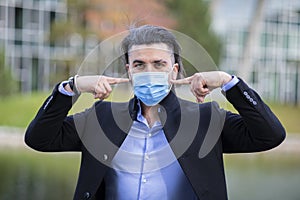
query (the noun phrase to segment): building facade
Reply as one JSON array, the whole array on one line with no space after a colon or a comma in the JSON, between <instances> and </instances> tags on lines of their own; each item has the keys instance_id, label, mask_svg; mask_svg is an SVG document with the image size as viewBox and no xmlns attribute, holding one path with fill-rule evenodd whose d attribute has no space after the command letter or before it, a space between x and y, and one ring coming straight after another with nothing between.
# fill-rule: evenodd
<instances>
[{"instance_id":1,"label":"building facade","mask_svg":"<svg viewBox=\"0 0 300 200\"><path fill-rule=\"evenodd\" d=\"M0 0L0 51L4 50L6 66L10 67L14 78L19 82L20 90L25 93L37 90L44 91L50 90L55 82L50 80L55 76L59 79L61 67L57 65L58 61L76 55L76 48L72 48L72 44L67 46L49 43L49 37L52 23L57 20L64 20L67 16L67 8L64 0ZM300 104L300 2L297 0L265 0L262 19L260 23L259 35L255 43L250 44L253 49L253 53L249 55L251 62L250 75L248 81L266 100L283 103L287 103ZM242 66L241 62L244 58L245 45L249 34L249 28L251 24L251 20L255 14L255 4L260 0L247 0L243 1L229 0L211 0L211 2L218 2L214 12L213 18L215 22L219 19L223 19L218 23L214 23L214 28L219 34L223 41L224 45L220 67L221 69L230 73L237 74ZM85 55L98 42L95 41L85 49ZM74 44L78 43L81 39L75 39L80 36L76 35L70 39L75 41ZM237 14L233 18L229 18L233 13ZM245 19L241 16L249 16ZM244 5L248 3L252 2L248 5Z\"/></svg>"},{"instance_id":2,"label":"building facade","mask_svg":"<svg viewBox=\"0 0 300 200\"><path fill-rule=\"evenodd\" d=\"M51 74L56 71L56 65L52 60L55 54L64 54L67 50L63 48L55 47L51 45L48 38L50 33L51 23L56 20L66 17L66 7L63 0L0 0L0 47L5 55L6 66L10 67L13 74L14 79L19 82L20 90L23 92L29 92L37 90L49 90Z\"/></svg>"},{"instance_id":3,"label":"building facade","mask_svg":"<svg viewBox=\"0 0 300 200\"><path fill-rule=\"evenodd\" d=\"M102 0L86 1L70 1L69 8L66 4L67 0L0 0L0 51L4 48L6 66L10 67L14 77L19 83L21 92L26 93L33 91L47 91L52 88L54 84L61 80L66 79L68 75L76 73L78 66L82 62L84 57L94 50L101 40L111 36L117 32L126 30L128 21L128 17L125 13L130 13L130 19L140 19L140 13L145 12L149 9L155 14L148 14L145 21L147 23L168 26L174 22L174 19L164 14L166 9L160 2L143 0L137 4L135 0L125 1L120 0L111 2ZM53 22L62 26L66 23L65 27L58 27L59 31L51 31ZM55 42L50 42L49 35L54 32L59 38L54 39ZM110 69L110 74L114 74L117 69ZM150 7L143 6L146 4Z\"/></svg>"},{"instance_id":4,"label":"building facade","mask_svg":"<svg viewBox=\"0 0 300 200\"><path fill-rule=\"evenodd\" d=\"M249 28L251 25L251 20L256 13L253 9L250 13L250 17L233 20L229 23L224 23L222 28L216 27L224 43L223 55L222 55L220 68L234 74L239 74L240 68L245 66L240 65L245 56L250 56L251 63L248 82L261 94L263 98L271 102L289 103L296 105L300 105L300 5L298 0L288 0L284 1L276 0L265 0L261 21L257 24L260 26L258 36L255 42L251 43L253 50L252 54L244 55L245 47L249 33ZM255 3L258 1L252 1L252 6L255 10ZM242 15L248 13L240 11Z\"/></svg>"}]
</instances>

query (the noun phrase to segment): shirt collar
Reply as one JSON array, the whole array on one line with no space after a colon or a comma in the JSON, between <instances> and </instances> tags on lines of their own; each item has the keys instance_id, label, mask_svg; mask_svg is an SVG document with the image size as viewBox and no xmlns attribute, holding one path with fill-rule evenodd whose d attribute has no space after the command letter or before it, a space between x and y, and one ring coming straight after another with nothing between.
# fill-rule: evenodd
<instances>
[{"instance_id":1,"label":"shirt collar","mask_svg":"<svg viewBox=\"0 0 300 200\"><path fill-rule=\"evenodd\" d=\"M136 120L143 123L149 127L149 125L147 121L143 115L142 114L141 103L139 99L137 102L138 109L137 113L137 117ZM161 125L161 123L157 121L156 121L153 126L154 127L160 125ZM158 109L160 110L159 106Z\"/></svg>"}]
</instances>

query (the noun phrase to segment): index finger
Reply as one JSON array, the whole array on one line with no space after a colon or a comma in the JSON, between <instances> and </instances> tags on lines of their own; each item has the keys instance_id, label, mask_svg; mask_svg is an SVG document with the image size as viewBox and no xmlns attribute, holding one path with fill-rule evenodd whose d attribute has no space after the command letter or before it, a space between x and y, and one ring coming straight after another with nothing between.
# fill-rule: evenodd
<instances>
[{"instance_id":1,"label":"index finger","mask_svg":"<svg viewBox=\"0 0 300 200\"><path fill-rule=\"evenodd\" d=\"M171 83L179 85L183 85L190 84L192 80L192 77L188 77L186 78L175 80L171 80Z\"/></svg>"},{"instance_id":2,"label":"index finger","mask_svg":"<svg viewBox=\"0 0 300 200\"><path fill-rule=\"evenodd\" d=\"M127 78L121 78L107 77L107 79L108 83L112 85L120 83L124 83L129 82L129 79Z\"/></svg>"}]
</instances>

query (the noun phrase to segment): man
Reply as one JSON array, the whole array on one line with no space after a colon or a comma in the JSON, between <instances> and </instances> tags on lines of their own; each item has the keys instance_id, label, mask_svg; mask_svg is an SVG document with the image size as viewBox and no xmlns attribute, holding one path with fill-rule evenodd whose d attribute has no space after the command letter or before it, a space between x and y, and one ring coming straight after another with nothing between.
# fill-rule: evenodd
<instances>
[{"instance_id":1,"label":"man","mask_svg":"<svg viewBox=\"0 0 300 200\"><path fill-rule=\"evenodd\" d=\"M240 79L221 71L196 73L189 77L182 79L177 79L183 70L180 55L180 48L174 36L164 28L146 25L131 30L122 43L129 79L108 77L99 75L91 76L76 76L57 85L52 94L45 102L28 128L25 137L26 144L34 149L41 151L82 151L82 161L74 199L183 199L218 200L227 199L226 187L222 155L224 153L256 152L271 149L280 144L285 139L285 131L281 124L257 93L250 88ZM107 98L112 91L111 85L131 81L135 96L128 103L116 103L101 101ZM76 99L80 93L91 93L100 100L91 108L82 113L71 116L67 115L72 106L72 97ZM234 114L228 111L224 111L212 102L202 104L206 95L214 89L221 87L228 100L238 110L239 114ZM177 97L173 89L174 84L189 84L192 92L200 104L183 100Z\"/></svg>"}]
</instances>

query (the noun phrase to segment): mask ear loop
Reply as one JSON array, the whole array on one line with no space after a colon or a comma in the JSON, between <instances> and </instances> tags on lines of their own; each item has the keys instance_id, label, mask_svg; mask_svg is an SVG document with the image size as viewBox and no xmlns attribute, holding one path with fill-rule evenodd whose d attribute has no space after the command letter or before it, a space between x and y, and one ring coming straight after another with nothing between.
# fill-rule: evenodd
<instances>
[{"instance_id":1,"label":"mask ear loop","mask_svg":"<svg viewBox=\"0 0 300 200\"><path fill-rule=\"evenodd\" d=\"M168 78L169 88L168 87L169 92L170 92L173 85L171 82L170 80L169 82L169 76L171 80L171 78L172 78L170 74L173 73L174 66L172 66L171 70L168 72L167 73Z\"/></svg>"}]
</instances>

